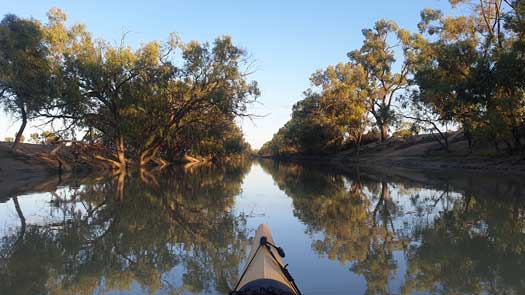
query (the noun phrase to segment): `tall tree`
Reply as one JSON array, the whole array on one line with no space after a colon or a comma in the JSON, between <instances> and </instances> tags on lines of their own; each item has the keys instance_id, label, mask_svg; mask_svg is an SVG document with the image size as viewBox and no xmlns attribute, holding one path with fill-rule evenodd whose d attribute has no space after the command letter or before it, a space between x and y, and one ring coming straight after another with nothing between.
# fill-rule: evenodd
<instances>
[{"instance_id":1,"label":"tall tree","mask_svg":"<svg viewBox=\"0 0 525 295\"><path fill-rule=\"evenodd\" d=\"M382 142L388 138L388 129L395 120L395 114L393 110L392 105L398 93L409 86L408 76L410 72L410 66L409 59L405 58L398 73L394 71L393 66L396 61L396 55L395 48L400 45L405 55L408 54L410 38L406 38L409 34L404 30L400 30L397 24L393 21L380 20L375 23L374 29L364 29L362 32L365 38L362 47L347 54L350 60L351 65L363 67L368 85L366 89L367 94L367 108L374 118L377 126L380 129ZM393 38L397 38L396 43L392 43Z\"/></svg>"},{"instance_id":2,"label":"tall tree","mask_svg":"<svg viewBox=\"0 0 525 295\"><path fill-rule=\"evenodd\" d=\"M11 147L11 151L15 151L29 120L38 116L39 111L50 101L52 89L51 85L52 77L48 60L49 53L45 45L40 24L33 20L19 18L13 15L6 15L0 24L0 101L8 111L17 115L22 122Z\"/></svg>"},{"instance_id":3,"label":"tall tree","mask_svg":"<svg viewBox=\"0 0 525 295\"><path fill-rule=\"evenodd\" d=\"M479 54L475 47L478 43L475 34L475 23L470 19L463 17L445 19L441 12L428 9L421 12L422 20L419 24L420 33L425 33L429 36L438 35L438 39L433 42L420 35L418 42L413 44L414 50L418 53L414 57L414 81L418 88L412 92L412 108L413 115L408 117L416 120L418 124L430 125L429 130L436 131L441 135L437 139L448 152L448 135L440 129L440 125L446 125L460 120L467 138L471 144L471 132L477 115L476 110L476 101L472 95L473 91L472 74L476 69L479 61ZM442 24L438 25L433 24L433 20L441 20Z\"/></svg>"},{"instance_id":4,"label":"tall tree","mask_svg":"<svg viewBox=\"0 0 525 295\"><path fill-rule=\"evenodd\" d=\"M510 31L504 19L511 19L516 6L509 2L505 7L503 1L482 0L478 1L450 1L454 6L466 4L473 8L468 16L445 16L438 10L427 9L422 12L422 21L419 25L420 30L428 39L418 44L418 54L415 59L415 81L418 87L414 101L430 108L441 122L456 122L460 124L471 148L473 132L484 134L497 145L497 141L505 141L510 150L514 147L520 150L522 137L520 133L524 120L524 101L523 88L520 88L520 68L515 66L520 64L520 54L516 52L515 44L519 44L519 35Z\"/></svg>"},{"instance_id":5,"label":"tall tree","mask_svg":"<svg viewBox=\"0 0 525 295\"><path fill-rule=\"evenodd\" d=\"M180 139L180 133L197 125L208 125L216 120L219 125L222 120L233 122L235 117L247 115L247 105L253 102L260 94L256 81L247 81L247 73L243 68L246 64L246 52L234 45L232 39L228 36L216 38L212 46L208 43L201 43L194 41L181 45L184 63L178 70L178 74L170 83L162 98L166 101L158 111L164 114L165 118L163 122L158 124L156 131L150 133L145 142L147 143L140 157L142 165L155 158L161 147L169 145L177 145L177 142L165 142L172 140ZM187 145L183 150L191 149L191 145Z\"/></svg>"},{"instance_id":6,"label":"tall tree","mask_svg":"<svg viewBox=\"0 0 525 295\"><path fill-rule=\"evenodd\" d=\"M329 66L326 70L315 73L311 78L313 84L322 88L321 110L326 117L333 122L333 124L340 127L345 140L353 143L355 147L356 155L359 156L361 141L364 132L368 125L368 111L366 103L368 93L367 91L368 81L363 67L359 65L347 64L340 63L335 66Z\"/></svg>"},{"instance_id":7,"label":"tall tree","mask_svg":"<svg viewBox=\"0 0 525 295\"><path fill-rule=\"evenodd\" d=\"M48 111L47 116L54 118L66 118L101 135L103 143L116 152L115 159L105 159L118 169L125 169L131 161L143 167L167 153L170 147L180 146L183 153L192 148L190 141L174 142L185 138L180 135L199 124L208 125L219 115L232 122L236 116L246 115L247 105L260 94L256 83L247 81L247 74L242 67L246 65L245 52L234 45L230 37L225 36L216 39L213 45L193 41L185 44L173 33L165 43L155 41L144 44L137 51L125 45L124 40L117 46L112 46L102 40L94 41L81 24L69 28L65 25L66 15L57 9L49 12L49 23L46 30L53 57L61 71L62 98L56 102L58 116Z\"/></svg>"}]
</instances>

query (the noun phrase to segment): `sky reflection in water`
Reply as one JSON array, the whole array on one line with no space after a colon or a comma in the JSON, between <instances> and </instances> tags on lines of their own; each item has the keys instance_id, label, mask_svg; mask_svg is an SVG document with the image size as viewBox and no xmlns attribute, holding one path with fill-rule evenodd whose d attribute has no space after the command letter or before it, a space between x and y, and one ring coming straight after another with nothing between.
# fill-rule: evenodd
<instances>
[{"instance_id":1,"label":"sky reflection in water","mask_svg":"<svg viewBox=\"0 0 525 295\"><path fill-rule=\"evenodd\" d=\"M226 294L235 282L249 250L249 240L258 224L267 223L273 232L274 238L287 252L286 262L304 294L485 294L525 294L525 191L519 178L467 175L408 173L386 175L365 170L336 171L332 167L308 166L264 160L259 162L239 162L218 166L202 166L189 169L178 167L160 174L155 173L126 177L122 190L116 178L95 179L88 177L40 189L38 193L1 196L0 201L0 289L11 294Z\"/></svg>"}]
</instances>

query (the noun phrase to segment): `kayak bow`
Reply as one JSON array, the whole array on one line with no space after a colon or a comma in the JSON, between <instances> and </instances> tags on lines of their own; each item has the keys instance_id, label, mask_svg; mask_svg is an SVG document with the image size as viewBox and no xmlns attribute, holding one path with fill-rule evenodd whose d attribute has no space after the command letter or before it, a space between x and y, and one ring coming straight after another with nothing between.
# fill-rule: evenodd
<instances>
[{"instance_id":1,"label":"kayak bow","mask_svg":"<svg viewBox=\"0 0 525 295\"><path fill-rule=\"evenodd\" d=\"M297 287L292 277L289 273L282 261L281 257L285 256L284 251L279 247L275 246L271 233L267 225L261 224L258 228L253 242L247 264L239 281L231 294L270 295L270 294L289 295L302 295Z\"/></svg>"}]
</instances>

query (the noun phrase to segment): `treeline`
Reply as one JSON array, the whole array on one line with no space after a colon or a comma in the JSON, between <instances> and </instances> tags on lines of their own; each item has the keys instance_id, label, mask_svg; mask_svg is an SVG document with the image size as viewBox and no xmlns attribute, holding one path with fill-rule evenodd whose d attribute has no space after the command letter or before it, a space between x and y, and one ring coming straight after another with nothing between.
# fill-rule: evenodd
<instances>
[{"instance_id":1,"label":"treeline","mask_svg":"<svg viewBox=\"0 0 525 295\"><path fill-rule=\"evenodd\" d=\"M451 5L461 11L469 11L468 15L448 16L438 10L426 9L421 12L421 19L416 34L401 28L393 21L378 20L373 28L363 30L364 41L361 47L348 53L348 61L318 71L310 77L314 90L307 90L303 99L294 105L291 119L259 150L262 156L282 156L294 154L316 154L331 153L346 149L353 149L358 156L361 144L373 141L386 142L390 131L397 130L393 134L406 136L423 132L432 133L444 149L449 152L449 130L457 128L462 132L470 150L477 144L492 144L496 150L502 146L511 153L522 152L525 138L525 5L524 1L490 0L449 0Z\"/></svg>"},{"instance_id":2,"label":"treeline","mask_svg":"<svg viewBox=\"0 0 525 295\"><path fill-rule=\"evenodd\" d=\"M154 41L142 44L138 50L126 45L124 35L120 44L114 45L107 41L93 37L83 24L67 25L65 12L55 8L48 11L48 23L6 15L0 23L0 101L7 111L22 120L12 146L13 151L21 138L28 121L38 119L48 124L59 123L62 129L54 133L62 135L74 133L82 135L83 141L102 145L116 154L111 158L102 158L119 170L131 165L145 166L154 163L179 160L186 154L207 157L219 157L240 154L250 149L234 119L240 116L248 116L247 106L260 95L256 82L247 80L249 67L245 51L234 45L229 36L218 37L212 44L193 41L184 44L176 34L171 34L166 42Z\"/></svg>"}]
</instances>

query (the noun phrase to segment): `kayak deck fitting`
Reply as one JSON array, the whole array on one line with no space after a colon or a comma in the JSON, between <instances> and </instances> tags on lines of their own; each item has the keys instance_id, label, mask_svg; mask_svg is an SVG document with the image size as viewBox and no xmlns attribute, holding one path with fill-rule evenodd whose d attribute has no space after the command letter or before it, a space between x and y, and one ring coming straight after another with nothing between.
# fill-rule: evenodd
<instances>
[{"instance_id":1,"label":"kayak deck fitting","mask_svg":"<svg viewBox=\"0 0 525 295\"><path fill-rule=\"evenodd\" d=\"M275 246L271 233L267 225L261 224L258 228L254 239L252 243L250 254L244 270L238 282L233 290L230 294L237 295L302 295L292 277L286 268L281 259L285 254L282 248Z\"/></svg>"}]
</instances>

